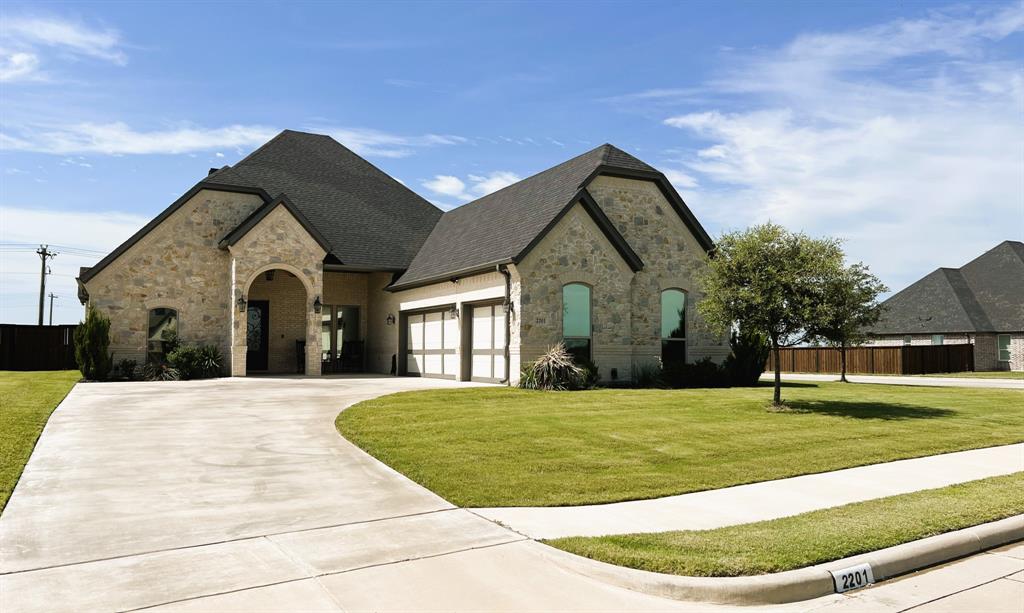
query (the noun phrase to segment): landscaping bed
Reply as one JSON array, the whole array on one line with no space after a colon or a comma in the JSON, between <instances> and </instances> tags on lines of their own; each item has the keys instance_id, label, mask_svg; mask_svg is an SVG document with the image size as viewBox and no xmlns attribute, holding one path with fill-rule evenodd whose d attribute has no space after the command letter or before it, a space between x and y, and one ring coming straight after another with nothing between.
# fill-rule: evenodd
<instances>
[{"instance_id":1,"label":"landscaping bed","mask_svg":"<svg viewBox=\"0 0 1024 613\"><path fill-rule=\"evenodd\" d=\"M716 577L766 574L801 568L848 557L1024 513L1024 471L1009 475L856 503L773 520L706 530L553 539L545 542L560 549L592 559L642 570L679 575Z\"/></svg>"},{"instance_id":2,"label":"landscaping bed","mask_svg":"<svg viewBox=\"0 0 1024 613\"><path fill-rule=\"evenodd\" d=\"M574 392L546 392L505 388L480 388L400 393L360 403L342 412L336 421L341 434L378 459L455 504L466 507L578 505L660 497L895 460L1024 441L1024 391L827 383L787 383L784 396L791 408L779 411L769 409L772 387L677 390L598 390Z\"/></svg>"},{"instance_id":3,"label":"landscaping bed","mask_svg":"<svg viewBox=\"0 0 1024 613\"><path fill-rule=\"evenodd\" d=\"M0 512L4 508L18 480L51 413L81 377L81 372L75 371L30 371L26 372L0 371Z\"/></svg>"}]
</instances>

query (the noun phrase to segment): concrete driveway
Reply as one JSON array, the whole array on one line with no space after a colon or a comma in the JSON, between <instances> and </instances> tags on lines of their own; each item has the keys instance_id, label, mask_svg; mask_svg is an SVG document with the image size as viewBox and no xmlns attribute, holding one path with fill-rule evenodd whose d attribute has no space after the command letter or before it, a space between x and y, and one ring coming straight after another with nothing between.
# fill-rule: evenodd
<instances>
[{"instance_id":1,"label":"concrete driveway","mask_svg":"<svg viewBox=\"0 0 1024 613\"><path fill-rule=\"evenodd\" d=\"M359 378L258 378L166 383L79 384L53 414L0 521L0 611L125 610L153 607L199 610L364 610L368 609L659 610L682 608L682 604L607 586L557 568L539 554L540 545L449 503L372 459L339 436L332 423L341 409L355 402L396 391L466 385L430 379L367 377Z\"/></svg>"}]
</instances>

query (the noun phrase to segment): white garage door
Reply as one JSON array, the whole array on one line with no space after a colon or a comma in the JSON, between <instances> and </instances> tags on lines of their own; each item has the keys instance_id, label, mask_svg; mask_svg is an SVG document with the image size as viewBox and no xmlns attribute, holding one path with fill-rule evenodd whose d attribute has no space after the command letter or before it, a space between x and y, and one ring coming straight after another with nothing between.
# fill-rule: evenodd
<instances>
[{"instance_id":1,"label":"white garage door","mask_svg":"<svg viewBox=\"0 0 1024 613\"><path fill-rule=\"evenodd\" d=\"M452 378L457 377L459 368L458 341L459 334L458 321L448 309L407 315L407 372L411 375Z\"/></svg>"},{"instance_id":2,"label":"white garage door","mask_svg":"<svg viewBox=\"0 0 1024 613\"><path fill-rule=\"evenodd\" d=\"M504 379L506 375L505 368L504 348L505 342L505 314L502 303L487 305L481 305L472 307L471 379L475 381L483 381L496 382Z\"/></svg>"}]
</instances>

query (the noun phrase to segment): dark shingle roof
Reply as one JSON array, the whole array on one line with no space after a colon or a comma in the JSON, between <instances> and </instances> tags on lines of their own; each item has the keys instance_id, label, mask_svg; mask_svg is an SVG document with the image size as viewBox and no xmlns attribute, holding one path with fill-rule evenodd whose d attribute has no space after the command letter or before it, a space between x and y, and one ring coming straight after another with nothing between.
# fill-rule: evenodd
<instances>
[{"instance_id":1,"label":"dark shingle roof","mask_svg":"<svg viewBox=\"0 0 1024 613\"><path fill-rule=\"evenodd\" d=\"M578 195L595 172L603 169L641 172L663 178L657 170L631 155L609 144L604 145L444 214L406 271L391 288L409 287L446 276L513 261L520 257Z\"/></svg>"},{"instance_id":2,"label":"dark shingle roof","mask_svg":"<svg viewBox=\"0 0 1024 613\"><path fill-rule=\"evenodd\" d=\"M873 334L912 334L974 332L1011 332L1024 330L1024 242L1005 241L958 269L941 267L883 302L886 309L881 321L870 329Z\"/></svg>"},{"instance_id":3,"label":"dark shingle roof","mask_svg":"<svg viewBox=\"0 0 1024 613\"><path fill-rule=\"evenodd\" d=\"M441 215L441 211L388 175L328 136L286 130L233 166L220 169L205 179L212 183L260 188L275 197L284 193L331 245L332 253L342 264L369 268L400 269L407 267Z\"/></svg>"}]
</instances>

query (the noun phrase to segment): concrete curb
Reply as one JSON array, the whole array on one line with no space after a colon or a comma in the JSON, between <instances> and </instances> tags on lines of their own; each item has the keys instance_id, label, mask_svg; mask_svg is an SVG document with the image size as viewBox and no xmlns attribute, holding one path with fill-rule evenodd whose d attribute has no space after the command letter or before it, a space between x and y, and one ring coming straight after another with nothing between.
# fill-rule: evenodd
<instances>
[{"instance_id":1,"label":"concrete curb","mask_svg":"<svg viewBox=\"0 0 1024 613\"><path fill-rule=\"evenodd\" d=\"M545 556L563 568L588 577L635 591L673 599L744 605L790 603L835 593L831 572L865 563L870 564L876 582L951 560L1024 539L1024 514L1009 518L815 566L772 574L740 577L695 577L664 574L623 567L586 558L544 545L541 550Z\"/></svg>"}]
</instances>

